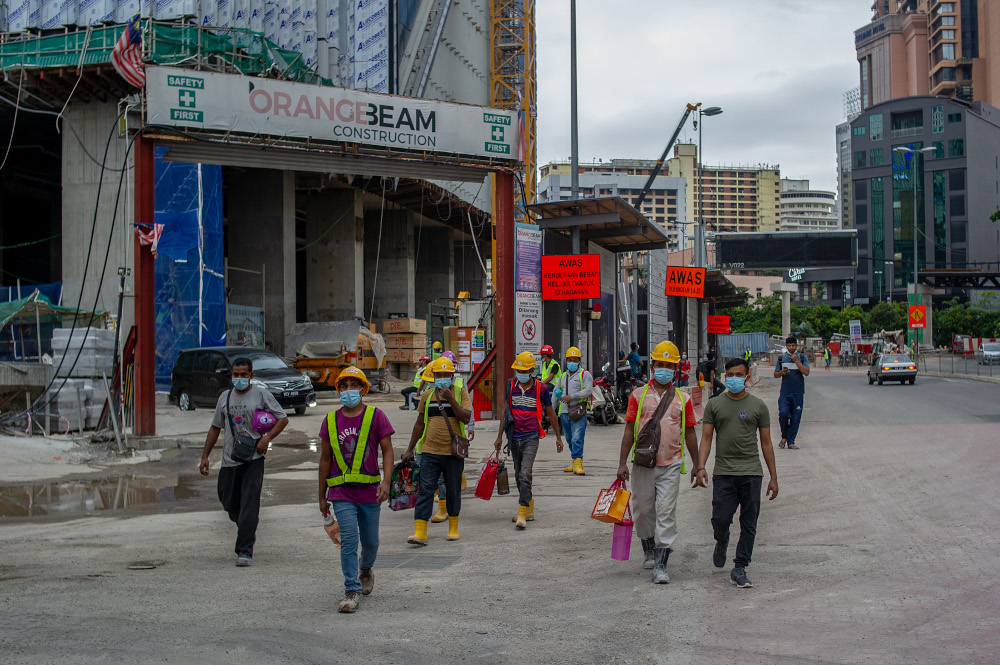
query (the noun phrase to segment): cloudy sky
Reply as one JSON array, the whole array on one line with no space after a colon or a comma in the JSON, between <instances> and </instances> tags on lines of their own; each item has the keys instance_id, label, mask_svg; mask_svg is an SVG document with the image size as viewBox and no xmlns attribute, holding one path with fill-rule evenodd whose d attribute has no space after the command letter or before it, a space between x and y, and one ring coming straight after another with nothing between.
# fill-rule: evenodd
<instances>
[{"instance_id":1,"label":"cloudy sky","mask_svg":"<svg viewBox=\"0 0 1000 665\"><path fill-rule=\"evenodd\" d=\"M811 179L813 188L836 190L835 125L843 121L843 92L859 84L852 32L871 20L870 0L577 0L578 89L580 162L621 157L658 159L688 102L723 107L723 115L705 119L703 142L706 164L779 164L782 177ZM569 0L538 0L536 12L538 59L538 164L569 159ZM689 120L679 140L697 138Z\"/></svg>"}]
</instances>

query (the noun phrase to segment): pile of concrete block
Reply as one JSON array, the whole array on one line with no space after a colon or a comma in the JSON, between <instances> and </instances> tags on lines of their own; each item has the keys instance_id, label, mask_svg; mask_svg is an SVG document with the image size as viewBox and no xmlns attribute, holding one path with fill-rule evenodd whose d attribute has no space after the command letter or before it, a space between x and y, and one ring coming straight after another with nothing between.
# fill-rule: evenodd
<instances>
[{"instance_id":1,"label":"pile of concrete block","mask_svg":"<svg viewBox=\"0 0 1000 665\"><path fill-rule=\"evenodd\" d=\"M41 404L49 403L41 409L37 417L43 418L48 414L48 430L52 432L77 431L96 428L105 400L105 392L102 381L95 381L89 378L81 379L66 379L63 385L63 379L56 379L49 391L43 396Z\"/></svg>"},{"instance_id":2,"label":"pile of concrete block","mask_svg":"<svg viewBox=\"0 0 1000 665\"><path fill-rule=\"evenodd\" d=\"M80 377L101 378L104 374L110 379L113 372L114 361L115 331L98 328L58 328L53 330L52 340L53 362L57 377Z\"/></svg>"}]
</instances>

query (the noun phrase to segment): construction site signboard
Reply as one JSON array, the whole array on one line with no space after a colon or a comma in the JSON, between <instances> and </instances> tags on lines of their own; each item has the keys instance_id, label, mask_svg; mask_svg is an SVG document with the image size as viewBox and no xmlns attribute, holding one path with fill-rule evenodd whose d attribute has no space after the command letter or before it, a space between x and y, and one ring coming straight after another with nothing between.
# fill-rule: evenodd
<instances>
[{"instance_id":1,"label":"construction site signboard","mask_svg":"<svg viewBox=\"0 0 1000 665\"><path fill-rule=\"evenodd\" d=\"M696 268L672 266L668 266L665 283L665 294L671 296L698 298L703 298L704 293L706 269L702 268Z\"/></svg>"},{"instance_id":2,"label":"construction site signboard","mask_svg":"<svg viewBox=\"0 0 1000 665\"><path fill-rule=\"evenodd\" d=\"M353 143L384 148L517 160L520 139L516 112L485 107L365 92L355 90L257 77L154 66L146 66L147 123L194 129Z\"/></svg>"},{"instance_id":3,"label":"construction site signboard","mask_svg":"<svg viewBox=\"0 0 1000 665\"><path fill-rule=\"evenodd\" d=\"M926 327L926 310L924 305L911 305L909 308L909 328L914 329L922 329Z\"/></svg>"},{"instance_id":4,"label":"construction site signboard","mask_svg":"<svg viewBox=\"0 0 1000 665\"><path fill-rule=\"evenodd\" d=\"M542 335L541 330L542 325L541 314L541 297L539 293L519 291L515 293L516 309L515 334L515 353L521 353L525 351L536 354L541 344Z\"/></svg>"},{"instance_id":5,"label":"construction site signboard","mask_svg":"<svg viewBox=\"0 0 1000 665\"><path fill-rule=\"evenodd\" d=\"M709 315L707 318L707 327L706 332L709 334L731 334L730 320L730 316L720 315Z\"/></svg>"},{"instance_id":6,"label":"construction site signboard","mask_svg":"<svg viewBox=\"0 0 1000 665\"><path fill-rule=\"evenodd\" d=\"M547 255L541 257L542 281L542 300L591 299L600 299L600 256L596 254L584 254L580 255Z\"/></svg>"}]
</instances>

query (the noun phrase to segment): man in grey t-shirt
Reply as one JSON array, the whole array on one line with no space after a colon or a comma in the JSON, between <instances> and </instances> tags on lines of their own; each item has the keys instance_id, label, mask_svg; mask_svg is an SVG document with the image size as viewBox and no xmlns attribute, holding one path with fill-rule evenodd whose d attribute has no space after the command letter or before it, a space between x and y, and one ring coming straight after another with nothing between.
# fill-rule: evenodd
<instances>
[{"instance_id":1,"label":"man in grey t-shirt","mask_svg":"<svg viewBox=\"0 0 1000 665\"><path fill-rule=\"evenodd\" d=\"M206 441L200 465L201 474L207 476L209 471L209 456L217 441L221 431L225 431L222 464L218 480L218 492L221 503L231 519L238 527L236 544L237 566L251 566L256 529L258 524L265 455L271 442L287 426L287 416L275 398L267 391L250 383L253 377L252 362L249 358L238 358L233 362L232 377L233 388L220 396ZM250 461L242 464L231 456L237 439L233 431L234 425L239 435L251 437L258 443ZM269 411L277 420L271 430L261 435L253 429L254 414L256 410Z\"/></svg>"}]
</instances>

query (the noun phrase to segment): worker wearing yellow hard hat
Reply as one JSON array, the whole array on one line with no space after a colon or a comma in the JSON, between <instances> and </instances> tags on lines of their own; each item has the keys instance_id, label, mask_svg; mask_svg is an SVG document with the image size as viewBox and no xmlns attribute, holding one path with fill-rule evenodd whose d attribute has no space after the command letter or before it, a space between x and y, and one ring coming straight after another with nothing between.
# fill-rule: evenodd
<instances>
[{"instance_id":1,"label":"worker wearing yellow hard hat","mask_svg":"<svg viewBox=\"0 0 1000 665\"><path fill-rule=\"evenodd\" d=\"M684 472L684 445L696 463L698 459L698 443L694 428L696 420L690 397L673 383L681 357L678 348L669 340L656 345L650 356L652 379L642 387L634 389L629 399L625 431L621 443L618 479L633 481L632 493L635 524L644 552L644 568L653 570L653 583L669 583L666 566L673 544L677 537L676 507L681 476ZM654 437L655 428L647 426L654 417L659 417L659 438ZM627 464L630 454L633 462L631 475Z\"/></svg>"},{"instance_id":2,"label":"worker wearing yellow hard hat","mask_svg":"<svg viewBox=\"0 0 1000 665\"><path fill-rule=\"evenodd\" d=\"M518 513L513 519L518 530L526 528L526 522L534 519L532 487L533 464L538 452L539 442L546 434L542 426L542 412L544 408L555 431L557 453L562 453L563 445L560 425L552 405L552 397L546 384L531 377L537 361L529 351L518 354L512 366L515 371L515 378L505 388L505 415L504 421L506 428L499 430L494 447L499 453L506 433L514 466L516 483L518 490Z\"/></svg>"},{"instance_id":3,"label":"worker wearing yellow hard hat","mask_svg":"<svg viewBox=\"0 0 1000 665\"><path fill-rule=\"evenodd\" d=\"M575 473L577 475L586 475L582 465L584 438L587 426L587 414L593 391L594 381L592 374L582 367L582 353L578 347L570 347L566 353L566 369L557 380L555 392L558 400L558 411L562 430L565 434L570 450L572 463L562 471Z\"/></svg>"},{"instance_id":4,"label":"worker wearing yellow hard hat","mask_svg":"<svg viewBox=\"0 0 1000 665\"><path fill-rule=\"evenodd\" d=\"M432 516L434 494L440 479L444 477L445 491L439 494L444 501L449 525L447 540L459 540L458 524L461 502L461 481L465 460L452 455L452 432L464 437L467 423L472 419L471 400L467 390L454 388L455 365L449 358L441 357L431 363L434 385L422 395L418 410L420 414L413 428L408 448L401 458L404 462L418 453L420 466L420 490L414 513L415 529L407 542L417 545L428 545L427 526Z\"/></svg>"},{"instance_id":5,"label":"worker wearing yellow hard hat","mask_svg":"<svg viewBox=\"0 0 1000 665\"><path fill-rule=\"evenodd\" d=\"M443 344L439 341L434 341L432 347L432 356L431 354L432 361L436 361L437 359L441 357L443 350Z\"/></svg>"}]
</instances>

